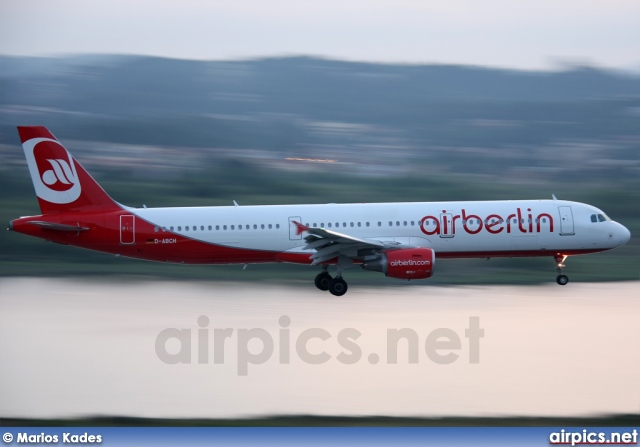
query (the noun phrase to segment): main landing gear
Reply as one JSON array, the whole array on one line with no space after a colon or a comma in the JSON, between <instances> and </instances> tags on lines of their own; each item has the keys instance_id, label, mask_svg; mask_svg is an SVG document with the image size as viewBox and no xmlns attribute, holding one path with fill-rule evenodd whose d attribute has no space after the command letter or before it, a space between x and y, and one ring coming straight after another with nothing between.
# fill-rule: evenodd
<instances>
[{"instance_id":1,"label":"main landing gear","mask_svg":"<svg viewBox=\"0 0 640 447\"><path fill-rule=\"evenodd\" d=\"M568 256L559 254L555 256L556 266L556 270L558 274L557 278L556 279L557 284L564 286L565 285L569 282L569 277L563 274L562 273L562 268L565 267L564 262Z\"/></svg>"},{"instance_id":2,"label":"main landing gear","mask_svg":"<svg viewBox=\"0 0 640 447\"><path fill-rule=\"evenodd\" d=\"M342 296L347 292L348 288L346 281L342 277L340 273L334 279L328 272L328 267L323 265L323 271L316 276L315 280L315 284L318 289L324 291L329 291L332 295L337 296Z\"/></svg>"}]
</instances>

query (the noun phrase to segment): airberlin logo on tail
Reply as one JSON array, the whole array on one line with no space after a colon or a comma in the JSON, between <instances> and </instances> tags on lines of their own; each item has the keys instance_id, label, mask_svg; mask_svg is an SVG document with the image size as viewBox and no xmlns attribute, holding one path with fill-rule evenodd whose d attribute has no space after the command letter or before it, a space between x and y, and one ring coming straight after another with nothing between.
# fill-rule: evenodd
<instances>
[{"instance_id":1,"label":"airberlin logo on tail","mask_svg":"<svg viewBox=\"0 0 640 447\"><path fill-rule=\"evenodd\" d=\"M38 197L51 203L62 204L70 203L76 200L81 194L81 186L77 174L74 161L68 152L58 141L47 138L34 138L23 143L23 147L34 186Z\"/></svg>"},{"instance_id":2,"label":"airberlin logo on tail","mask_svg":"<svg viewBox=\"0 0 640 447\"><path fill-rule=\"evenodd\" d=\"M41 176L42 181L52 189L56 191L66 191L72 188L78 181L71 170L70 165L63 159L45 159L50 165L52 169L50 170L46 170ZM39 165L39 172L42 172ZM36 159L36 163L38 163L38 159Z\"/></svg>"}]
</instances>

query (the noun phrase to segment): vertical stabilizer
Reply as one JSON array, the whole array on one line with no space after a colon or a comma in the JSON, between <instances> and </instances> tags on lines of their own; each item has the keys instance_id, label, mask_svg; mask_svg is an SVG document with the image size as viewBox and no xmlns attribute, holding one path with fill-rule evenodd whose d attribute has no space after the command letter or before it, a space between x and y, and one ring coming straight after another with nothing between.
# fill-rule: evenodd
<instances>
[{"instance_id":1,"label":"vertical stabilizer","mask_svg":"<svg viewBox=\"0 0 640 447\"><path fill-rule=\"evenodd\" d=\"M76 160L71 155L61 143L45 127L37 126L17 127L21 139L31 177L40 206L42 214L55 214L69 212L76 212L99 211L120 208Z\"/></svg>"}]
</instances>

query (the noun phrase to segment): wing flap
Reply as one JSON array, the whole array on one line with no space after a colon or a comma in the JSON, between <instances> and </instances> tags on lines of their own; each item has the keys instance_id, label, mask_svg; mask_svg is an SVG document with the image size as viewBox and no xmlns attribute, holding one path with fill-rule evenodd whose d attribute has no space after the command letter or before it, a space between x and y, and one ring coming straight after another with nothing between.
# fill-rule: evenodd
<instances>
[{"instance_id":1,"label":"wing flap","mask_svg":"<svg viewBox=\"0 0 640 447\"><path fill-rule=\"evenodd\" d=\"M308 227L296 221L292 222L296 225L298 234L306 232L310 234L304 238L306 239L308 245L304 249L315 249L332 242L343 243L356 243L368 247L377 247L384 248L385 244L375 240L367 240L348 235L323 228Z\"/></svg>"},{"instance_id":2,"label":"wing flap","mask_svg":"<svg viewBox=\"0 0 640 447\"><path fill-rule=\"evenodd\" d=\"M316 252L311 255L312 265L322 264L341 256L357 260L359 251L380 251L386 248L388 244L375 240L371 240L363 239L323 228L309 227L297 222L293 222L297 228L298 234L307 233L305 237L306 245L302 248L305 250L313 250Z\"/></svg>"}]
</instances>

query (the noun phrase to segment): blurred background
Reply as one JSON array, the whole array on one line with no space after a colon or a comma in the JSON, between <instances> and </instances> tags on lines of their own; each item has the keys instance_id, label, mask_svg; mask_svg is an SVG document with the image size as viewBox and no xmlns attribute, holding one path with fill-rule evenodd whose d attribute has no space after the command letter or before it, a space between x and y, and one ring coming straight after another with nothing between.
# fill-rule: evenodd
<instances>
[{"instance_id":1,"label":"blurred background","mask_svg":"<svg viewBox=\"0 0 640 447\"><path fill-rule=\"evenodd\" d=\"M1 221L39 212L15 125L47 125L117 202L133 206L230 205L234 199L242 205L347 202L532 199L556 197L594 204L638 234L640 223L640 75L591 67L568 67L560 71L527 71L464 66L357 63L309 57L288 57L235 61L192 61L140 56L84 56L49 58L3 57L0 84ZM179 277L242 278L241 268L177 267L147 264L73 250L6 233L0 258L2 275L124 272ZM449 261L431 281L447 283L464 282L546 281L553 279L552 260L454 262L456 273L467 264L474 272L449 275ZM629 244L609 253L570 259L568 272L578 281L639 279L638 239L634 237ZM279 268L259 266L254 270L279 279L291 278L301 267Z\"/></svg>"},{"instance_id":2,"label":"blurred background","mask_svg":"<svg viewBox=\"0 0 640 447\"><path fill-rule=\"evenodd\" d=\"M0 223L40 212L15 126L46 125L117 202L132 206L194 206L356 202L534 199L558 198L593 204L631 230L631 242L611 252L568 258L566 272L573 282L565 288L556 287L553 259L440 260L430 280L407 283L367 272L349 271L350 295L339 300L316 294L311 282L317 270L295 265L217 266L177 266L129 260L62 246L4 231L0 232L0 411L2 417L68 417L100 414L158 417L228 417L278 414L464 416L638 414L640 358L638 283L640 272L640 4L635 1L492 1L488 2L352 1L295 2L290 0L222 2L158 0L154 1L7 0L0 4ZM246 378L236 376L233 358L226 365L165 365L154 356L154 337L168 326L195 330L198 316L207 315L215 327L263 327L276 334L280 315L292 317L292 334L313 326L333 332L352 326L364 332L363 351L383 353L386 328L410 327L423 336L436 327L449 327L462 334L469 317L477 315L486 331L480 365L458 364L442 369L422 360L419 365L319 365L266 365Z\"/></svg>"}]
</instances>

